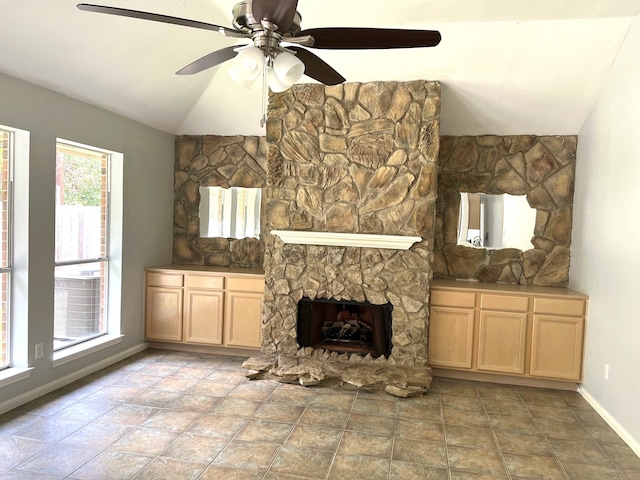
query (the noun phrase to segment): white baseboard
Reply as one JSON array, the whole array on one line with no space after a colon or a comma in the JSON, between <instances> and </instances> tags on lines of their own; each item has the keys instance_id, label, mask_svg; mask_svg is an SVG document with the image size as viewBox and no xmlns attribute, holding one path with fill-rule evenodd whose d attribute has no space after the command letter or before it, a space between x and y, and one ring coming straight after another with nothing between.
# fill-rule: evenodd
<instances>
[{"instance_id":1,"label":"white baseboard","mask_svg":"<svg viewBox=\"0 0 640 480\"><path fill-rule=\"evenodd\" d=\"M25 393L0 404L0 415L28 402L33 400L95 372L107 367L117 362L125 359L148 348L148 343L143 343L119 353L101 361L88 366L63 377L29 391Z\"/></svg>"},{"instance_id":2,"label":"white baseboard","mask_svg":"<svg viewBox=\"0 0 640 480\"><path fill-rule=\"evenodd\" d=\"M582 387L580 387L579 392L583 397L605 421L621 438L634 452L636 455L640 456L640 442L632 437L631 435L603 406Z\"/></svg>"}]
</instances>

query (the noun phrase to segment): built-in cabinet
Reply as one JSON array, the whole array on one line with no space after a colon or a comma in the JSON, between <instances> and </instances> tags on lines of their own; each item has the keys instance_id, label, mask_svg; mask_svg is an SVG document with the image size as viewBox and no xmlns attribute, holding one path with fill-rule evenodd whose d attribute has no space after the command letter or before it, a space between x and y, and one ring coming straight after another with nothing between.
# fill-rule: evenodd
<instances>
[{"instance_id":1,"label":"built-in cabinet","mask_svg":"<svg viewBox=\"0 0 640 480\"><path fill-rule=\"evenodd\" d=\"M478 282L433 280L431 292L431 308L429 334L429 364L439 369L444 369L576 382L581 381L585 320L588 297L567 288L536 287L513 285L483 284Z\"/></svg>"},{"instance_id":2,"label":"built-in cabinet","mask_svg":"<svg viewBox=\"0 0 640 480\"><path fill-rule=\"evenodd\" d=\"M146 298L145 303L145 335L148 340L167 342L259 349L261 344L261 320L264 291L264 275L260 272L234 269L180 266L169 266L145 269Z\"/></svg>"}]
</instances>

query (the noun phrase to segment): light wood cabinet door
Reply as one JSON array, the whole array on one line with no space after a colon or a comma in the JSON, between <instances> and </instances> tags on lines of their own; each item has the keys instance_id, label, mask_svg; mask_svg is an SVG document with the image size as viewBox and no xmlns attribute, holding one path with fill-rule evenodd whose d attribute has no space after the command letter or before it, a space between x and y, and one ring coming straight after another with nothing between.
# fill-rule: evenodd
<instances>
[{"instance_id":1,"label":"light wood cabinet door","mask_svg":"<svg viewBox=\"0 0 640 480\"><path fill-rule=\"evenodd\" d=\"M261 293L237 292L228 292L226 297L225 334L224 342L227 346L260 348L261 344L261 326L262 310L264 295Z\"/></svg>"},{"instance_id":2,"label":"light wood cabinet door","mask_svg":"<svg viewBox=\"0 0 640 480\"><path fill-rule=\"evenodd\" d=\"M157 287L147 287L146 292L146 316L145 321L146 329L145 334L147 339L166 341L182 341L182 335L183 292L181 288Z\"/></svg>"},{"instance_id":3,"label":"light wood cabinet door","mask_svg":"<svg viewBox=\"0 0 640 480\"><path fill-rule=\"evenodd\" d=\"M526 347L527 313L481 311L479 321L477 369L485 371L522 374L525 372Z\"/></svg>"},{"instance_id":4,"label":"light wood cabinet door","mask_svg":"<svg viewBox=\"0 0 640 480\"><path fill-rule=\"evenodd\" d=\"M473 349L474 310L457 308L432 306L430 315L429 336L429 364L433 366L464 368L470 369L472 367Z\"/></svg>"},{"instance_id":5,"label":"light wood cabinet door","mask_svg":"<svg viewBox=\"0 0 640 480\"><path fill-rule=\"evenodd\" d=\"M223 338L223 292L191 289L187 289L185 295L184 315L185 341L190 343L211 344L218 345L222 344Z\"/></svg>"},{"instance_id":6,"label":"light wood cabinet door","mask_svg":"<svg viewBox=\"0 0 640 480\"><path fill-rule=\"evenodd\" d=\"M534 315L533 320L530 375L537 376L579 381L581 380L584 319L580 317L568 317L549 315Z\"/></svg>"}]
</instances>

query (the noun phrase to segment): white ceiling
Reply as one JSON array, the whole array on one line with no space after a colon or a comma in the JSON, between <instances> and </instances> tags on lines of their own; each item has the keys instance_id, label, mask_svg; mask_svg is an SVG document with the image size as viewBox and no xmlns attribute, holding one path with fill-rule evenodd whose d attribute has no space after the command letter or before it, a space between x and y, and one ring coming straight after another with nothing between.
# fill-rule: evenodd
<instances>
[{"instance_id":1,"label":"white ceiling","mask_svg":"<svg viewBox=\"0 0 640 480\"><path fill-rule=\"evenodd\" d=\"M441 133L449 135L512 134L577 134L604 82L634 17L640 12L640 0L407 0L396 2L376 0L299 0L298 9L302 16L302 28L337 26L438 29L443 41L435 48L375 51L347 51L313 50L351 82L419 80L437 80L442 82ZM178 134L261 135L261 85L245 90L228 77L228 63L192 76L175 76L174 72L203 55L236 42L215 32L80 11L74 6L80 0L5 0L0 11L0 71L117 113L165 131ZM153 12L230 26L234 0L87 0L93 3Z\"/></svg>"}]
</instances>

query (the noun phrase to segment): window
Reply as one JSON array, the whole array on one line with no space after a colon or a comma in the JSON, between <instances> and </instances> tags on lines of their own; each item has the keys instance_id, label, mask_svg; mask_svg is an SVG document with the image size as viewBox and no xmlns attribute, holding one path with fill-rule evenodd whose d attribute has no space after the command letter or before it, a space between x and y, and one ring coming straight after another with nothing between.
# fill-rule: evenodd
<instances>
[{"instance_id":1,"label":"window","mask_svg":"<svg viewBox=\"0 0 640 480\"><path fill-rule=\"evenodd\" d=\"M109 176L111 155L107 152L58 140L56 151L55 250L54 336L54 352L107 333L107 303L109 260L109 214Z\"/></svg>"},{"instance_id":2,"label":"window","mask_svg":"<svg viewBox=\"0 0 640 480\"><path fill-rule=\"evenodd\" d=\"M0 236L1 249L0 268L0 369L8 367L11 361L10 348L11 329L10 312L12 261L12 247L11 243L12 237L12 166L14 150L14 136L13 131L0 127Z\"/></svg>"}]
</instances>

